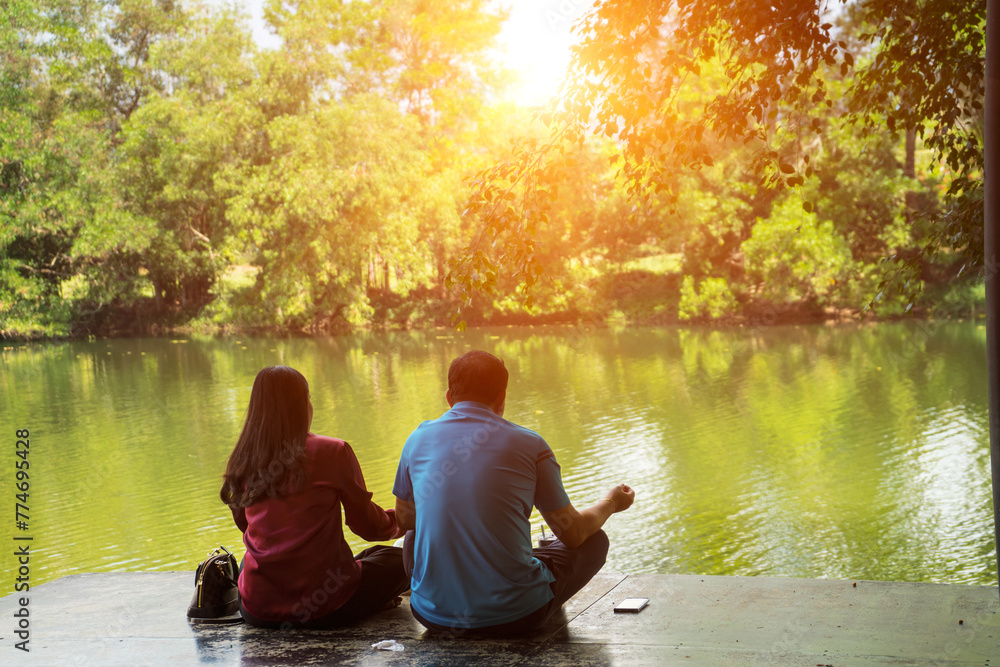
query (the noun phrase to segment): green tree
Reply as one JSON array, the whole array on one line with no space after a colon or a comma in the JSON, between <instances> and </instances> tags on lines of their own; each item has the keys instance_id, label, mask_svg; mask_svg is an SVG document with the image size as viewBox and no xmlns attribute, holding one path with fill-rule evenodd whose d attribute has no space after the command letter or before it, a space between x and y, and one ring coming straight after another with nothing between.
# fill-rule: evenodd
<instances>
[{"instance_id":1,"label":"green tree","mask_svg":"<svg viewBox=\"0 0 1000 667\"><path fill-rule=\"evenodd\" d=\"M160 86L159 74L148 66L149 46L172 32L181 13L170 1L137 0L125 2L68 3L51 0L29 7L14 3L5 5L5 39L18 44L5 63L5 91L14 96L0 137L7 186L3 192L3 267L0 271L0 292L14 303L5 314L19 331L30 334L33 322L49 333L66 333L70 322L83 331L102 324L133 307L141 295L141 257L155 231L147 222L134 216L125 204L117 178L116 163L121 128L148 93Z\"/></svg>"},{"instance_id":2,"label":"green tree","mask_svg":"<svg viewBox=\"0 0 1000 667\"><path fill-rule=\"evenodd\" d=\"M38 100L32 88L37 76L39 55L34 39L43 21L35 2L5 2L0 7L0 172L0 314L0 337L18 331L31 332L34 318L42 311L53 312L52 320L59 322L61 318L52 311L59 305L59 278L66 268L58 259L66 256L67 244L49 235L42 235L29 228L22 213L31 197L34 175L27 164L34 150L33 121L38 114ZM46 265L38 265L32 261L35 255L57 258Z\"/></svg>"},{"instance_id":3,"label":"green tree","mask_svg":"<svg viewBox=\"0 0 1000 667\"><path fill-rule=\"evenodd\" d=\"M363 322L371 315L368 288L411 287L443 278L445 262L461 233L458 214L459 178L468 159L477 159L465 140L475 135L483 104L478 98L497 80L486 56L503 16L486 11L489 4L481 1L344 3L310 0L294 3L268 3L265 14L285 45L280 53L263 53L258 60L261 80L237 98L235 116L242 119L245 157L224 175L230 218L260 271L244 317L259 314L259 323L324 331Z\"/></svg>"},{"instance_id":4,"label":"green tree","mask_svg":"<svg viewBox=\"0 0 1000 667\"><path fill-rule=\"evenodd\" d=\"M322 105L305 113L275 118L264 125L270 149L276 157L261 164L245 165L227 177L229 215L241 240L253 250L252 261L260 269L246 316L252 323L327 332L363 323L369 314L366 296L366 274L373 252L411 271L420 271L415 211L420 210L420 193L427 162L415 144L416 120L402 116L392 103L373 96L354 96L335 105Z\"/></svg>"},{"instance_id":5,"label":"green tree","mask_svg":"<svg viewBox=\"0 0 1000 667\"><path fill-rule=\"evenodd\" d=\"M815 305L825 305L840 283L846 280L854 267L849 248L843 237L835 234L831 221L820 222L815 213L805 212L795 198L787 197L775 207L768 218L758 221L751 236L742 246L746 259L746 272L749 285L757 297L768 302L781 304L802 301Z\"/></svg>"},{"instance_id":6,"label":"green tree","mask_svg":"<svg viewBox=\"0 0 1000 667\"><path fill-rule=\"evenodd\" d=\"M152 224L156 231L143 255L143 268L153 288L154 311L160 318L174 308L190 315L212 300L212 288L230 258L232 233L228 222L225 196L215 183L221 171L236 163L239 128L232 122L233 98L252 86L257 76L253 68L254 44L242 17L225 10L218 12L201 12L170 38L157 43L151 55L151 65L161 74L164 84L161 91L152 93L130 118L121 133L117 168L120 184L130 212Z\"/></svg>"},{"instance_id":7,"label":"green tree","mask_svg":"<svg viewBox=\"0 0 1000 667\"><path fill-rule=\"evenodd\" d=\"M497 65L492 52L507 13L486 0L451 0L446 2L425 0L383 0L372 4L372 15L368 20L378 26L377 38L358 42L351 68L367 79L364 90L377 90L420 121L421 144L430 162L425 195L434 195L434 205L425 207L418 214L419 237L434 261L433 281L438 288L443 284L448 260L465 243L471 239L471 230L460 227L459 212L463 195L462 180L472 166L497 138L484 135L483 127L493 130L497 125L487 117L488 102L508 79L508 74Z\"/></svg>"}]
</instances>

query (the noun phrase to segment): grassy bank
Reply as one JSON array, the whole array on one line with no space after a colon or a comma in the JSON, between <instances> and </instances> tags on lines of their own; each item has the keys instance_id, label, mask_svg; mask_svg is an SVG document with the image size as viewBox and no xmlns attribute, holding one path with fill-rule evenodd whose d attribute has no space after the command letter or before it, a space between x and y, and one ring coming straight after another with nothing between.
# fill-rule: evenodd
<instances>
[{"instance_id":1,"label":"grassy bank","mask_svg":"<svg viewBox=\"0 0 1000 667\"><path fill-rule=\"evenodd\" d=\"M360 329L400 330L455 326L455 313L470 326L552 324L632 324L639 325L764 326L779 324L858 320L862 304L831 304L806 299L784 304L749 298L745 293L733 294L722 280L700 282L700 290L691 290L692 280L680 274L680 255L650 255L601 272L583 266L560 276L550 276L532 289L530 306L519 295L489 298L482 296L464 305L447 289L419 286L403 290L368 289L364 294L365 312L361 323L336 314L300 327L268 325L266 314L247 306L256 284L257 270L249 266L231 266L214 286L212 301L201 308L167 307L146 294L127 306L112 304L94 313L77 304L64 304L64 308L33 317L9 317L0 323L0 340L32 340L184 334L229 335L263 334L324 335L344 333ZM964 284L927 286L919 302L909 309L887 297L866 320L890 320L905 317L956 319L981 317L985 311L985 286Z\"/></svg>"}]
</instances>

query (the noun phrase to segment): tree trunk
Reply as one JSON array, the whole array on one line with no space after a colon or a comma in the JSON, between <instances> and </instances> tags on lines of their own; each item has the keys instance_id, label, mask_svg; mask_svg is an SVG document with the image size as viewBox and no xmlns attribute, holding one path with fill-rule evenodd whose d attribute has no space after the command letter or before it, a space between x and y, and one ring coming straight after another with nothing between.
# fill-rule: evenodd
<instances>
[{"instance_id":1,"label":"tree trunk","mask_svg":"<svg viewBox=\"0 0 1000 667\"><path fill-rule=\"evenodd\" d=\"M903 175L912 179L916 178L915 163L915 150L916 134L914 128L908 128L906 132L905 145L905 161L903 171ZM907 190L904 196L905 214L908 227L912 227L915 219L915 211L917 199L917 193L911 190Z\"/></svg>"},{"instance_id":2,"label":"tree trunk","mask_svg":"<svg viewBox=\"0 0 1000 667\"><path fill-rule=\"evenodd\" d=\"M914 127L906 130L905 147L905 161L903 175L912 179L916 177L915 166L915 147L916 135Z\"/></svg>"}]
</instances>

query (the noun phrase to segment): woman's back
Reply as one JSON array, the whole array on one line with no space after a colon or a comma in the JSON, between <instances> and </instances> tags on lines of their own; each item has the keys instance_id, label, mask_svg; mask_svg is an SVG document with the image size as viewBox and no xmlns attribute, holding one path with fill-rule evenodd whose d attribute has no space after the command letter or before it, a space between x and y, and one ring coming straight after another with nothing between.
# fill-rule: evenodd
<instances>
[{"instance_id":1,"label":"woman's back","mask_svg":"<svg viewBox=\"0 0 1000 667\"><path fill-rule=\"evenodd\" d=\"M294 369L280 366L262 369L255 380L244 427L228 463L220 498L230 506L237 526L243 531L246 550L239 579L241 610L245 619L255 625L329 627L355 622L390 601L409 586L398 548L375 546L354 555L344 537L342 517L353 532L365 540L378 541L401 537L393 510L385 510L373 503L354 452L344 440L308 433L313 414L306 379Z\"/></svg>"}]
</instances>

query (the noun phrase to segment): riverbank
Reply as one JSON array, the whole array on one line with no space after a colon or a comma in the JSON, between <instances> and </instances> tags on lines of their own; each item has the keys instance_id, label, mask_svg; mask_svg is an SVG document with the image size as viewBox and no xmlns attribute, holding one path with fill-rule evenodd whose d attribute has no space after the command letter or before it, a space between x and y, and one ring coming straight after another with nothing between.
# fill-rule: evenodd
<instances>
[{"instance_id":1,"label":"riverbank","mask_svg":"<svg viewBox=\"0 0 1000 667\"><path fill-rule=\"evenodd\" d=\"M532 314L527 312L505 311L486 316L479 313L469 315L465 325L470 328L502 326L539 326L562 325L576 328L593 329L625 325L662 327L677 326L726 329L733 328L757 328L786 325L836 324L918 321L981 319L985 317L982 309L972 306L962 314L951 312L943 318L925 310L903 314L883 316L868 313L862 318L860 309L838 308L801 308L793 306L760 306L742 313L682 320L675 313L631 312L627 314L619 310L596 312L565 311L553 313ZM197 336L220 337L312 337L347 334L368 331L409 331L456 330L451 318L455 311L443 311L439 316L412 322L382 318L365 327L352 327L347 321L331 326L298 328L222 323L202 319L182 324L172 325L134 320L96 327L45 327L0 328L0 342L7 343L149 337L180 337Z\"/></svg>"},{"instance_id":2,"label":"riverbank","mask_svg":"<svg viewBox=\"0 0 1000 667\"><path fill-rule=\"evenodd\" d=\"M28 654L16 649L17 633L6 633L0 644L2 660L24 665L247 664L288 665L328 664L459 665L627 665L631 667L674 665L992 665L1000 659L1000 598L996 587L893 582L683 575L630 575L602 573L567 603L562 613L540 632L508 641L428 635L411 617L406 599L401 607L379 615L355 627L326 632L261 630L243 625L191 624L184 615L192 589L191 572L73 574L32 589L26 606L16 593L0 599L0 615L11 623L20 609L28 609ZM612 607L626 597L649 597L649 607L637 614L615 614ZM390 638L403 645L402 653L373 649L370 645Z\"/></svg>"},{"instance_id":3,"label":"riverbank","mask_svg":"<svg viewBox=\"0 0 1000 667\"><path fill-rule=\"evenodd\" d=\"M64 304L60 315L24 319L0 318L0 341L19 341L166 336L326 336L368 331L414 331L454 327L462 320L470 327L562 325L593 327L626 324L636 326L764 327L773 325L889 321L904 319L954 319L983 317L986 291L983 285L930 286L909 308L899 295L888 295L866 312L858 302L862 297L822 303L814 298L785 303L768 301L746 295L723 305L684 306L680 274L634 270L601 276L579 284L536 286L526 304L519 296L474 297L470 303L462 303L457 294L443 288L417 287L405 293L370 288L354 307L343 304L314 315L293 317L278 307L266 307L250 297L252 282L237 286L222 280L218 293L207 303L186 305L143 297L127 304L107 304L100 307Z\"/></svg>"}]
</instances>

